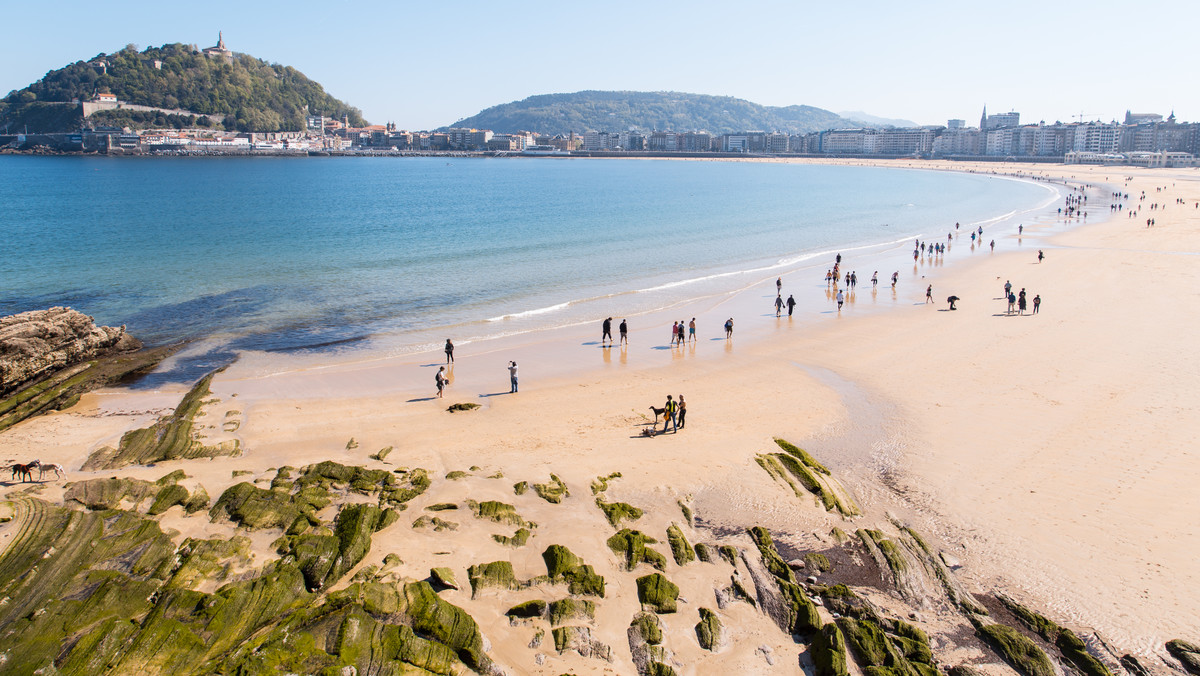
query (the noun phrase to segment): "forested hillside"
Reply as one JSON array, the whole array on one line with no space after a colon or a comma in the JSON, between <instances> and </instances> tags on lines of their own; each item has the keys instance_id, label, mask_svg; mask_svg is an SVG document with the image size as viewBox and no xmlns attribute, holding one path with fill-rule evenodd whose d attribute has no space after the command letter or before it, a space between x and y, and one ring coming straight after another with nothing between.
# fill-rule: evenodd
<instances>
[{"instance_id":1,"label":"forested hillside","mask_svg":"<svg viewBox=\"0 0 1200 676\"><path fill-rule=\"evenodd\" d=\"M245 54L233 54L231 59L207 57L190 45L170 44L138 52L132 45L114 54L101 54L88 61L80 61L51 72L26 88L9 93L0 103L0 127L21 128L27 125L30 131L44 132L77 130L83 118L79 110L69 108L72 100L91 100L99 92L110 92L124 103L188 111L207 118L200 125L246 132L297 131L304 128L306 114L347 117L354 126L364 124L360 111L329 95L322 86L292 67L272 64ZM185 119L166 120L163 114L116 110L102 111L88 118L89 122L122 124L128 126L179 126Z\"/></svg>"}]
</instances>

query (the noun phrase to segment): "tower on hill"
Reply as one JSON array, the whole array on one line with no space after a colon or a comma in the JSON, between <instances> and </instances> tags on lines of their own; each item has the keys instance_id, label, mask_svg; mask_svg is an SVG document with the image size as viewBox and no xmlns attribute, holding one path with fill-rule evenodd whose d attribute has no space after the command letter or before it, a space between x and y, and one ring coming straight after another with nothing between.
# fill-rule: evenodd
<instances>
[{"instance_id":1,"label":"tower on hill","mask_svg":"<svg viewBox=\"0 0 1200 676\"><path fill-rule=\"evenodd\" d=\"M227 49L223 40L223 32L219 31L219 37L217 45L203 50L204 56L215 58L224 58L227 60L232 60L233 54L232 50Z\"/></svg>"}]
</instances>

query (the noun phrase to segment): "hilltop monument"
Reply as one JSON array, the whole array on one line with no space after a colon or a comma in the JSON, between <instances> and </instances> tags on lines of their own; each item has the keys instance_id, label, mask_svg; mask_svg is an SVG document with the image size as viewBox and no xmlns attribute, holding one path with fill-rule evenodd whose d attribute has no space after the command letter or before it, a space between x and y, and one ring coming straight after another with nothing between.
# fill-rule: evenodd
<instances>
[{"instance_id":1,"label":"hilltop monument","mask_svg":"<svg viewBox=\"0 0 1200 676\"><path fill-rule=\"evenodd\" d=\"M223 32L219 31L219 37L218 42L215 46L203 49L203 53L210 58L223 58L227 60L232 60L233 54L231 50L227 49L223 40Z\"/></svg>"}]
</instances>

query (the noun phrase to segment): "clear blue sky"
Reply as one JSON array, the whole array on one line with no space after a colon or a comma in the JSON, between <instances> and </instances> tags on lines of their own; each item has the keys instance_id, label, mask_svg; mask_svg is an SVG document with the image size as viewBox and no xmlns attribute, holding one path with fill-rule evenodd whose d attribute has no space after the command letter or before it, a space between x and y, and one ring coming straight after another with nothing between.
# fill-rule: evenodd
<instances>
[{"instance_id":1,"label":"clear blue sky","mask_svg":"<svg viewBox=\"0 0 1200 676\"><path fill-rule=\"evenodd\" d=\"M938 125L953 117L976 124L983 104L992 112L1019 110L1023 121L1121 118L1126 110L1167 114L1173 109L1181 120L1200 121L1200 89L1195 83L1200 57L1192 32L1200 22L1200 4L1193 0L969 2L822 2L610 2L594 4L555 1L422 3L402 1L152 2L64 0L52 3L8 3L0 11L6 30L0 53L0 93L24 87L50 70L134 43L140 47L176 42L212 45L221 29L230 49L297 68L377 123L393 121L403 128L424 129L448 124L490 106L538 94L586 90L664 90L733 96L768 105L806 104L835 111L860 110L875 115Z\"/></svg>"}]
</instances>

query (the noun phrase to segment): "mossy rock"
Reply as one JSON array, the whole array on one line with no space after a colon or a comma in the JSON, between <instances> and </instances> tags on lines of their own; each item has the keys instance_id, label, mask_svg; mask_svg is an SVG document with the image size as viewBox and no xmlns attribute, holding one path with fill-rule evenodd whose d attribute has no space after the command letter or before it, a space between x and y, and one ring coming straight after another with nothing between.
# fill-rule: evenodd
<instances>
[{"instance_id":1,"label":"mossy rock","mask_svg":"<svg viewBox=\"0 0 1200 676\"><path fill-rule=\"evenodd\" d=\"M560 504L565 497L569 497L570 493L565 483L556 474L550 474L550 483L540 484L534 484L533 487L538 496L550 503L556 504Z\"/></svg>"},{"instance_id":2,"label":"mossy rock","mask_svg":"<svg viewBox=\"0 0 1200 676\"><path fill-rule=\"evenodd\" d=\"M451 569L447 567L435 567L430 569L430 576L432 583L444 589L449 589L458 590L459 586Z\"/></svg>"},{"instance_id":3,"label":"mossy rock","mask_svg":"<svg viewBox=\"0 0 1200 676\"><path fill-rule=\"evenodd\" d=\"M173 413L161 418L149 427L129 431L123 435L117 448L106 447L92 453L81 467L86 471L118 468L135 464L148 465L169 460L207 458L241 455L240 445L236 440L206 447L196 439L193 422L210 391L209 387L213 377L224 369L219 369L200 379L183 398Z\"/></svg>"},{"instance_id":4,"label":"mossy rock","mask_svg":"<svg viewBox=\"0 0 1200 676\"><path fill-rule=\"evenodd\" d=\"M1017 671L1025 676L1053 676L1055 672L1053 665L1043 651L1027 637L1011 627L1000 624L989 624L976 627L977 634Z\"/></svg>"},{"instance_id":5,"label":"mossy rock","mask_svg":"<svg viewBox=\"0 0 1200 676\"><path fill-rule=\"evenodd\" d=\"M453 531L457 530L459 526L457 523L444 520L439 517L426 515L423 515L412 522L412 529L424 529L432 526L435 532L441 532L446 530Z\"/></svg>"},{"instance_id":6,"label":"mossy rock","mask_svg":"<svg viewBox=\"0 0 1200 676\"><path fill-rule=\"evenodd\" d=\"M251 562L250 555L251 539L241 536L235 536L228 539L201 539L187 538L176 553L178 564L167 581L167 586L188 589L206 581L225 581L235 564L249 566Z\"/></svg>"},{"instance_id":7,"label":"mossy rock","mask_svg":"<svg viewBox=\"0 0 1200 676\"><path fill-rule=\"evenodd\" d=\"M595 602L588 600L578 600L571 598L565 598L549 604L549 618L552 626L558 626L570 621L580 620L589 621L595 621Z\"/></svg>"},{"instance_id":8,"label":"mossy rock","mask_svg":"<svg viewBox=\"0 0 1200 676\"><path fill-rule=\"evenodd\" d=\"M177 469L161 477L155 481L156 485L165 486L177 483L188 478L188 475L181 469Z\"/></svg>"},{"instance_id":9,"label":"mossy rock","mask_svg":"<svg viewBox=\"0 0 1200 676\"><path fill-rule=\"evenodd\" d=\"M605 589L605 581L603 576L596 574L592 566L584 564L581 559L564 546L558 545L550 545L543 553L543 559L547 568L547 578L552 582L567 582L570 593L574 594L604 597Z\"/></svg>"},{"instance_id":10,"label":"mossy rock","mask_svg":"<svg viewBox=\"0 0 1200 676\"><path fill-rule=\"evenodd\" d=\"M496 501L477 502L470 499L467 504L477 518L483 519L520 528L534 528L536 525L521 518L512 505Z\"/></svg>"},{"instance_id":11,"label":"mossy rock","mask_svg":"<svg viewBox=\"0 0 1200 676\"><path fill-rule=\"evenodd\" d=\"M816 669L816 676L849 676L847 664L847 649L845 640L837 624L829 623L823 626L820 631L815 634L809 647L809 651Z\"/></svg>"},{"instance_id":12,"label":"mossy rock","mask_svg":"<svg viewBox=\"0 0 1200 676\"><path fill-rule=\"evenodd\" d=\"M538 599L524 602L512 607L506 611L505 615L512 618L527 619L533 618L546 617L548 613L549 605L546 601Z\"/></svg>"},{"instance_id":13,"label":"mossy rock","mask_svg":"<svg viewBox=\"0 0 1200 676\"><path fill-rule=\"evenodd\" d=\"M776 437L774 440L779 447L788 454L795 458L806 466L825 475L829 475L830 471L805 451L799 448L787 441Z\"/></svg>"},{"instance_id":14,"label":"mossy rock","mask_svg":"<svg viewBox=\"0 0 1200 676\"><path fill-rule=\"evenodd\" d=\"M833 570L833 566L827 557L821 553L809 552L804 555L805 570L819 572L828 572Z\"/></svg>"},{"instance_id":15,"label":"mossy rock","mask_svg":"<svg viewBox=\"0 0 1200 676\"><path fill-rule=\"evenodd\" d=\"M644 512L640 509L623 502L607 503L601 498L597 496L596 503L603 513L613 528L620 528L620 523L625 520L634 521L642 517Z\"/></svg>"},{"instance_id":16,"label":"mossy rock","mask_svg":"<svg viewBox=\"0 0 1200 676\"><path fill-rule=\"evenodd\" d=\"M528 528L520 528L511 536L507 536L496 534L492 535L493 539L500 544L516 548L524 546L528 541L532 533Z\"/></svg>"},{"instance_id":17,"label":"mossy rock","mask_svg":"<svg viewBox=\"0 0 1200 676\"><path fill-rule=\"evenodd\" d=\"M834 541L840 545L848 543L850 538L843 530L837 527L833 527L830 532L830 536L834 539Z\"/></svg>"},{"instance_id":18,"label":"mossy rock","mask_svg":"<svg viewBox=\"0 0 1200 676\"><path fill-rule=\"evenodd\" d=\"M1172 639L1165 644L1166 648L1171 655L1181 662L1185 669L1190 673L1196 675L1200 675L1200 646L1181 639Z\"/></svg>"},{"instance_id":19,"label":"mossy rock","mask_svg":"<svg viewBox=\"0 0 1200 676\"><path fill-rule=\"evenodd\" d=\"M520 481L513 485L514 494L518 496L523 495L528 491L529 487L529 483L526 481Z\"/></svg>"},{"instance_id":20,"label":"mossy rock","mask_svg":"<svg viewBox=\"0 0 1200 676\"><path fill-rule=\"evenodd\" d=\"M734 546L728 545L721 545L718 549L720 556L731 565L736 566L738 555L738 551Z\"/></svg>"},{"instance_id":21,"label":"mossy rock","mask_svg":"<svg viewBox=\"0 0 1200 676\"><path fill-rule=\"evenodd\" d=\"M255 529L288 527L300 516L307 513L313 513L329 504L329 499L326 493L309 492L295 501L286 491L262 489L246 481L227 488L208 512L213 521L221 518L226 518L247 528Z\"/></svg>"},{"instance_id":22,"label":"mossy rock","mask_svg":"<svg viewBox=\"0 0 1200 676\"><path fill-rule=\"evenodd\" d=\"M658 645L662 643L663 639L663 634L662 623L655 614L646 612L639 612L633 619L630 626L634 627L643 640L648 644L653 645Z\"/></svg>"},{"instance_id":23,"label":"mossy rock","mask_svg":"<svg viewBox=\"0 0 1200 676\"><path fill-rule=\"evenodd\" d=\"M477 595L482 591L489 589L514 590L520 589L521 585L515 577L511 562L507 561L496 561L490 563L474 565L468 569L468 576L472 589L473 597Z\"/></svg>"},{"instance_id":24,"label":"mossy rock","mask_svg":"<svg viewBox=\"0 0 1200 676\"><path fill-rule=\"evenodd\" d=\"M554 638L556 650L560 653L570 650L578 652L581 656L602 659L608 661L612 661L612 652L610 647L593 639L589 628L580 626L566 626L553 629L552 634Z\"/></svg>"},{"instance_id":25,"label":"mossy rock","mask_svg":"<svg viewBox=\"0 0 1200 676\"><path fill-rule=\"evenodd\" d=\"M660 614L673 613L677 611L677 601L679 594L679 587L673 583L660 573L654 573L637 579L638 598L643 607Z\"/></svg>"},{"instance_id":26,"label":"mossy rock","mask_svg":"<svg viewBox=\"0 0 1200 676\"><path fill-rule=\"evenodd\" d=\"M198 486L191 493L187 499L183 504L185 513L191 514L208 509L211 499L206 489L202 486Z\"/></svg>"},{"instance_id":27,"label":"mossy rock","mask_svg":"<svg viewBox=\"0 0 1200 676\"><path fill-rule=\"evenodd\" d=\"M616 478L619 478L623 475L619 472L614 472L609 475L596 478L590 485L593 495L597 495L607 490L609 481Z\"/></svg>"},{"instance_id":28,"label":"mossy rock","mask_svg":"<svg viewBox=\"0 0 1200 676\"><path fill-rule=\"evenodd\" d=\"M463 403L457 403L450 405L447 409L447 411L453 413L463 411L471 411L480 408L480 404L468 402Z\"/></svg>"},{"instance_id":29,"label":"mossy rock","mask_svg":"<svg viewBox=\"0 0 1200 676\"><path fill-rule=\"evenodd\" d=\"M399 477L400 483L390 485L381 491L381 500L396 506L401 505L424 493L431 484L427 471L420 468L409 470L393 470L393 474Z\"/></svg>"},{"instance_id":30,"label":"mossy rock","mask_svg":"<svg viewBox=\"0 0 1200 676\"><path fill-rule=\"evenodd\" d=\"M694 527L694 515L692 509L685 503L681 499L676 502L680 509L686 524L690 527Z\"/></svg>"},{"instance_id":31,"label":"mossy rock","mask_svg":"<svg viewBox=\"0 0 1200 676\"><path fill-rule=\"evenodd\" d=\"M456 510L459 509L458 505L454 503L435 503L425 507L425 510L437 512L442 511Z\"/></svg>"},{"instance_id":32,"label":"mossy rock","mask_svg":"<svg viewBox=\"0 0 1200 676\"><path fill-rule=\"evenodd\" d=\"M911 672L909 664L902 654L898 652L892 642L880 627L874 623L852 618L843 617L837 620L837 625L852 651L863 667L874 667L895 668L901 675L920 676Z\"/></svg>"},{"instance_id":33,"label":"mossy rock","mask_svg":"<svg viewBox=\"0 0 1200 676\"><path fill-rule=\"evenodd\" d=\"M384 557L381 569L386 571L399 565L403 564L403 562L397 554L393 553L389 553Z\"/></svg>"},{"instance_id":34,"label":"mossy rock","mask_svg":"<svg viewBox=\"0 0 1200 676\"><path fill-rule=\"evenodd\" d=\"M777 579L777 583L781 592L782 598L788 609L787 620L791 633L796 634L806 635L819 630L822 625L816 607L798 584L781 579Z\"/></svg>"},{"instance_id":35,"label":"mossy rock","mask_svg":"<svg viewBox=\"0 0 1200 676\"><path fill-rule=\"evenodd\" d=\"M794 573L782 558L775 547L769 531L759 526L749 528L748 532L758 548L765 567L778 579L794 584L796 580Z\"/></svg>"},{"instance_id":36,"label":"mossy rock","mask_svg":"<svg viewBox=\"0 0 1200 676\"><path fill-rule=\"evenodd\" d=\"M657 541L641 532L625 528L609 538L607 542L608 547L616 553L624 556L624 570L634 570L639 563L646 562L661 570L665 570L666 560L662 555L646 546Z\"/></svg>"},{"instance_id":37,"label":"mossy rock","mask_svg":"<svg viewBox=\"0 0 1200 676\"><path fill-rule=\"evenodd\" d=\"M393 450L393 446L388 446L381 449L376 453L370 455L369 458L382 462L384 462L388 456Z\"/></svg>"},{"instance_id":38,"label":"mossy rock","mask_svg":"<svg viewBox=\"0 0 1200 676\"><path fill-rule=\"evenodd\" d=\"M459 470L455 470L449 472L444 475L444 478L448 480L460 480L471 475L467 472Z\"/></svg>"},{"instance_id":39,"label":"mossy rock","mask_svg":"<svg viewBox=\"0 0 1200 676\"><path fill-rule=\"evenodd\" d=\"M658 661L654 661L649 663L647 672L647 676L679 676L672 666Z\"/></svg>"},{"instance_id":40,"label":"mossy rock","mask_svg":"<svg viewBox=\"0 0 1200 676\"><path fill-rule=\"evenodd\" d=\"M715 613L709 609L701 607L699 611L701 621L695 626L695 630L699 644L705 650L714 651L724 643L724 627Z\"/></svg>"},{"instance_id":41,"label":"mossy rock","mask_svg":"<svg viewBox=\"0 0 1200 676\"><path fill-rule=\"evenodd\" d=\"M699 543L694 546L695 553L700 561L705 563L709 563L713 562L715 556L720 556L716 552L714 548L707 544L703 543Z\"/></svg>"},{"instance_id":42,"label":"mossy rock","mask_svg":"<svg viewBox=\"0 0 1200 676\"><path fill-rule=\"evenodd\" d=\"M410 620L415 633L435 640L451 648L460 660L477 673L490 673L493 663L484 653L482 636L476 623L464 610L440 599L428 583L416 582L404 586L404 593L406 602L405 614Z\"/></svg>"},{"instance_id":43,"label":"mossy rock","mask_svg":"<svg viewBox=\"0 0 1200 676\"><path fill-rule=\"evenodd\" d=\"M92 479L68 484L63 497L64 502L76 502L91 510L103 510L116 509L125 501L130 501L135 509L146 500L160 491L157 483L136 479L112 477L105 479Z\"/></svg>"},{"instance_id":44,"label":"mossy rock","mask_svg":"<svg viewBox=\"0 0 1200 676\"><path fill-rule=\"evenodd\" d=\"M667 530L667 538L676 564L681 566L696 560L696 554L692 547L681 530L673 523Z\"/></svg>"},{"instance_id":45,"label":"mossy rock","mask_svg":"<svg viewBox=\"0 0 1200 676\"><path fill-rule=\"evenodd\" d=\"M172 483L162 487L158 492L151 506L146 513L150 515L158 515L164 513L171 507L178 505L184 505L188 500L189 494L185 487Z\"/></svg>"},{"instance_id":46,"label":"mossy rock","mask_svg":"<svg viewBox=\"0 0 1200 676\"><path fill-rule=\"evenodd\" d=\"M1019 621L1047 641L1057 646L1062 656L1086 676L1113 676L1107 667L1088 652L1084 643L1074 632L1055 623L1044 616L1029 609L1001 593L998 598Z\"/></svg>"},{"instance_id":47,"label":"mossy rock","mask_svg":"<svg viewBox=\"0 0 1200 676\"><path fill-rule=\"evenodd\" d=\"M315 591L324 587L325 581L329 576L339 555L339 540L336 536L304 535L298 538L292 550L296 560L296 565L304 576L306 588L310 591Z\"/></svg>"}]
</instances>

